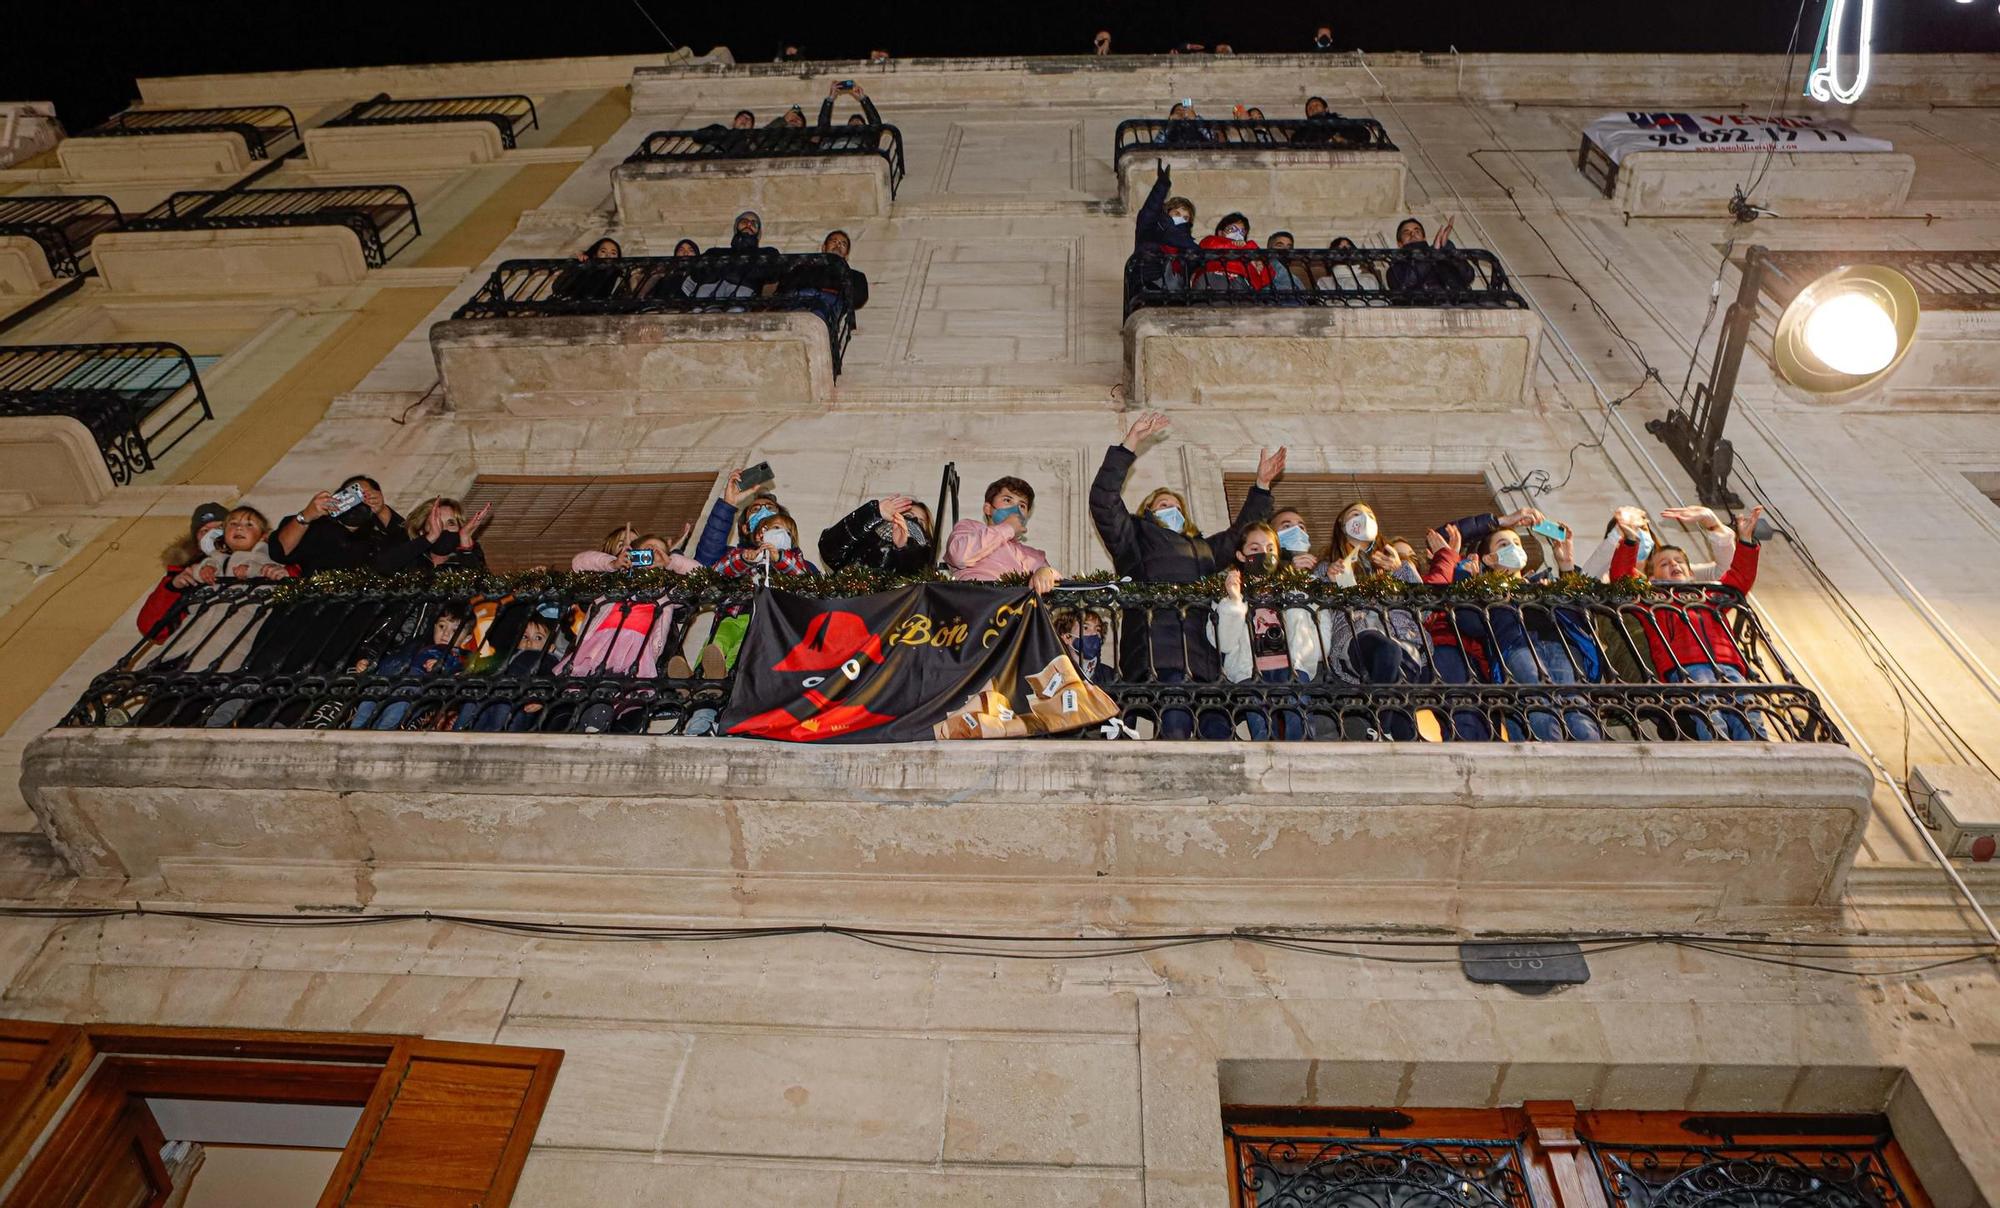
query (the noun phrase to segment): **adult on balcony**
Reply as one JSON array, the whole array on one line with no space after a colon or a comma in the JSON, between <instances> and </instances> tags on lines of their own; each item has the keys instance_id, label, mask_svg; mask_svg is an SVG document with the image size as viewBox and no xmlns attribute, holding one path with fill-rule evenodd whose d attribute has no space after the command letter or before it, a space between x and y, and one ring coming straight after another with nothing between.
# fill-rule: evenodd
<instances>
[{"instance_id":1,"label":"adult on balcony","mask_svg":"<svg viewBox=\"0 0 2000 1208\"><path fill-rule=\"evenodd\" d=\"M1184 286L1193 258L1200 248L1190 230L1196 211L1193 203L1184 197L1168 196L1171 185L1170 172L1163 160L1157 163L1156 179L1137 216L1135 227L1135 252L1153 254L1161 259L1146 272L1151 279L1144 282L1148 286L1178 289Z\"/></svg>"},{"instance_id":2,"label":"adult on balcony","mask_svg":"<svg viewBox=\"0 0 2000 1208\"><path fill-rule=\"evenodd\" d=\"M407 529L407 521L385 502L379 483L367 475L351 475L334 492L318 491L299 512L286 518L268 540L271 558L298 568L300 574L307 577L327 571L371 568L378 554ZM356 489L360 501L343 507L351 487Z\"/></svg>"},{"instance_id":3,"label":"adult on balcony","mask_svg":"<svg viewBox=\"0 0 2000 1208\"><path fill-rule=\"evenodd\" d=\"M1474 277L1472 266L1449 240L1455 220L1448 218L1434 239L1427 239L1423 222L1411 216L1398 225L1396 239L1399 254L1388 270L1387 281L1389 290L1403 292L1454 292L1469 289Z\"/></svg>"},{"instance_id":4,"label":"adult on balcony","mask_svg":"<svg viewBox=\"0 0 2000 1208\"><path fill-rule=\"evenodd\" d=\"M1260 454L1255 487L1249 492L1231 528L1204 537L1192 522L1184 499L1165 487L1150 492L1136 514L1125 510L1122 489L1141 448L1167 430L1171 421L1161 413L1147 413L1134 420L1121 443L1109 448L1090 489L1090 510L1097 532L1112 557L1115 573L1148 584L1192 583L1231 567L1247 526L1268 519L1272 511L1270 485L1284 470L1285 449ZM1208 609L1128 608L1121 628L1120 666L1130 679L1170 683L1216 683L1221 675L1220 657L1208 629ZM1194 733L1195 719L1187 709L1167 709L1159 719L1161 738L1185 738ZM1217 714L1202 717L1203 738L1228 738L1228 718Z\"/></svg>"},{"instance_id":5,"label":"adult on balcony","mask_svg":"<svg viewBox=\"0 0 2000 1208\"><path fill-rule=\"evenodd\" d=\"M761 246L761 217L756 211L746 210L738 214L732 223L732 237L727 247L714 247L702 252L690 276L695 282L694 296L700 298L733 298L754 296L776 286L779 252Z\"/></svg>"},{"instance_id":6,"label":"adult on balcony","mask_svg":"<svg viewBox=\"0 0 2000 1208\"><path fill-rule=\"evenodd\" d=\"M894 574L916 574L930 567L935 561L929 509L912 497L897 495L869 501L822 532L817 545L823 562L830 571L858 567Z\"/></svg>"},{"instance_id":7,"label":"adult on balcony","mask_svg":"<svg viewBox=\"0 0 2000 1208\"><path fill-rule=\"evenodd\" d=\"M832 116L837 98L843 94L851 96L859 102L865 124L869 126L879 126L883 124L879 113L866 93L864 87L857 81L834 81L829 88L828 95L822 100L815 127L823 133L832 130Z\"/></svg>"},{"instance_id":8,"label":"adult on balcony","mask_svg":"<svg viewBox=\"0 0 2000 1208\"><path fill-rule=\"evenodd\" d=\"M622 249L615 239L604 236L576 256L577 264L560 272L550 286L551 293L558 297L577 300L606 300L618 293L624 280L624 269L618 262L622 257Z\"/></svg>"},{"instance_id":9,"label":"adult on balcony","mask_svg":"<svg viewBox=\"0 0 2000 1208\"><path fill-rule=\"evenodd\" d=\"M1323 97L1314 96L1307 99L1304 108L1305 125L1295 128L1291 140L1295 144L1326 146L1359 146L1365 144L1365 139L1356 135L1354 124L1330 108Z\"/></svg>"},{"instance_id":10,"label":"adult on balcony","mask_svg":"<svg viewBox=\"0 0 2000 1208\"><path fill-rule=\"evenodd\" d=\"M806 307L820 316L836 334L843 305L851 311L859 311L868 301L868 284L865 274L847 263L852 241L845 231L833 230L824 238L820 251L828 260L820 262L798 262L788 269L779 284L779 293L804 298Z\"/></svg>"},{"instance_id":11,"label":"adult on balcony","mask_svg":"<svg viewBox=\"0 0 2000 1208\"><path fill-rule=\"evenodd\" d=\"M1154 143L1169 147L1186 147L1206 145L1215 141L1213 131L1201 121L1200 116L1192 105L1191 99L1174 103L1170 108L1166 124L1155 134Z\"/></svg>"}]
</instances>

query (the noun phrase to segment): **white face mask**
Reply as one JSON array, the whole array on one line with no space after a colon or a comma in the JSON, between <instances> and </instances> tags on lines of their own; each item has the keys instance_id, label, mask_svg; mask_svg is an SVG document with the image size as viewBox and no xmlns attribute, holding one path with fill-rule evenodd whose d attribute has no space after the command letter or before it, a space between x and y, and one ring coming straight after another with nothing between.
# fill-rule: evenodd
<instances>
[{"instance_id":1,"label":"white face mask","mask_svg":"<svg viewBox=\"0 0 2000 1208\"><path fill-rule=\"evenodd\" d=\"M1296 524L1278 530L1278 542L1281 549L1290 553L1307 552L1310 548L1310 539L1306 530Z\"/></svg>"},{"instance_id":2,"label":"white face mask","mask_svg":"<svg viewBox=\"0 0 2000 1208\"><path fill-rule=\"evenodd\" d=\"M1171 216L1171 221L1174 225L1181 226L1188 225L1190 219L1185 216L1176 214Z\"/></svg>"},{"instance_id":3,"label":"white face mask","mask_svg":"<svg viewBox=\"0 0 2000 1208\"><path fill-rule=\"evenodd\" d=\"M1528 560L1525 548L1519 545L1507 544L1499 547L1493 554L1494 561L1502 568L1511 571L1520 571L1526 567Z\"/></svg>"},{"instance_id":4,"label":"white face mask","mask_svg":"<svg viewBox=\"0 0 2000 1208\"><path fill-rule=\"evenodd\" d=\"M769 531L762 539L762 543L768 548L781 552L791 550L793 546L793 538L789 531L781 529Z\"/></svg>"},{"instance_id":5,"label":"white face mask","mask_svg":"<svg viewBox=\"0 0 2000 1208\"><path fill-rule=\"evenodd\" d=\"M225 534L223 528L217 527L206 531L200 536L198 544L203 553L211 556L222 552L225 547Z\"/></svg>"},{"instance_id":6,"label":"white face mask","mask_svg":"<svg viewBox=\"0 0 2000 1208\"><path fill-rule=\"evenodd\" d=\"M1365 512L1358 512L1349 516L1342 527L1347 536L1358 542L1365 543L1374 541L1378 533L1378 526L1375 516Z\"/></svg>"},{"instance_id":7,"label":"white face mask","mask_svg":"<svg viewBox=\"0 0 2000 1208\"><path fill-rule=\"evenodd\" d=\"M1225 229L1223 233L1225 237L1233 241L1240 242L1244 241L1247 235L1247 231L1240 227L1230 227Z\"/></svg>"},{"instance_id":8,"label":"white face mask","mask_svg":"<svg viewBox=\"0 0 2000 1208\"><path fill-rule=\"evenodd\" d=\"M1179 508L1171 505L1155 510L1152 514L1156 521L1164 527L1176 532L1184 532L1185 524L1185 517Z\"/></svg>"}]
</instances>

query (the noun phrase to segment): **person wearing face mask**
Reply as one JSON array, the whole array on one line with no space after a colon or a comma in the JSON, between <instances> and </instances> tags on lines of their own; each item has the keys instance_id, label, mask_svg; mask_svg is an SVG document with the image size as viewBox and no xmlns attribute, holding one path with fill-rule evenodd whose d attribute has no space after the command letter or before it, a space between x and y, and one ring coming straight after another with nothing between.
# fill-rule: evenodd
<instances>
[{"instance_id":1,"label":"person wearing face mask","mask_svg":"<svg viewBox=\"0 0 2000 1208\"><path fill-rule=\"evenodd\" d=\"M372 567L376 555L393 540L392 535L406 530L406 520L387 505L378 483L371 477L355 474L342 482L336 492L319 491L297 514L286 517L268 539L272 558L298 568L300 574L307 577L325 571ZM362 501L335 516L336 493L358 486Z\"/></svg>"},{"instance_id":2,"label":"person wearing face mask","mask_svg":"<svg viewBox=\"0 0 2000 1208\"><path fill-rule=\"evenodd\" d=\"M733 548L754 548L753 532L758 524L771 515L790 515L773 494L775 478L758 486L745 488L741 482L745 469L731 471L721 496L712 504L693 557L702 566L713 567Z\"/></svg>"},{"instance_id":3,"label":"person wearing face mask","mask_svg":"<svg viewBox=\"0 0 2000 1208\"><path fill-rule=\"evenodd\" d=\"M1149 253L1161 258L1159 262L1141 267L1148 277L1144 283L1158 288L1179 289L1184 285L1199 245L1191 233L1191 225L1196 213L1194 205L1184 197L1170 196L1171 176L1164 161L1159 161L1155 181L1136 218L1134 253Z\"/></svg>"},{"instance_id":4,"label":"person wearing face mask","mask_svg":"<svg viewBox=\"0 0 2000 1208\"><path fill-rule=\"evenodd\" d=\"M1246 588L1254 596L1279 566L1278 532L1268 523L1258 522L1245 527L1235 561L1224 576L1225 596L1216 603L1213 628L1224 677L1231 682L1306 683L1318 676L1322 660L1321 638L1311 609L1298 606L1281 608L1246 602ZM1272 712L1252 711L1243 717L1251 738L1258 741L1274 736L1290 742L1306 738L1307 726L1296 697L1279 696L1279 703L1295 705Z\"/></svg>"},{"instance_id":5,"label":"person wearing face mask","mask_svg":"<svg viewBox=\"0 0 2000 1208\"><path fill-rule=\"evenodd\" d=\"M1321 25L1315 30L1312 42L1312 48L1317 51L1324 52L1331 51L1333 47L1332 31L1329 26Z\"/></svg>"},{"instance_id":6,"label":"person wearing face mask","mask_svg":"<svg viewBox=\"0 0 2000 1208\"><path fill-rule=\"evenodd\" d=\"M757 524L753 532L753 547L732 549L713 569L724 577L742 577L761 571L776 575L798 576L820 574L819 568L809 561L798 547L796 526L790 515L768 515Z\"/></svg>"},{"instance_id":7,"label":"person wearing face mask","mask_svg":"<svg viewBox=\"0 0 2000 1208\"><path fill-rule=\"evenodd\" d=\"M1192 583L1231 566L1247 528L1271 516L1270 485L1284 470L1285 450L1261 454L1255 483L1230 528L1204 538L1194 524L1181 497L1165 489L1150 492L1137 513L1126 511L1122 489L1141 448L1168 430L1169 417L1157 412L1140 415L1130 426L1122 443L1109 447L1091 486L1089 500L1092 519L1118 574L1143 583ZM1222 667L1205 618L1194 611L1164 607L1127 609L1121 627L1120 666L1128 678L1141 681L1215 683ZM1185 738L1194 731L1193 717L1184 709L1167 709L1160 718L1160 737ZM1203 738L1228 738L1230 727L1227 716L1204 716L1201 723Z\"/></svg>"},{"instance_id":8,"label":"person wearing face mask","mask_svg":"<svg viewBox=\"0 0 2000 1208\"><path fill-rule=\"evenodd\" d=\"M406 540L388 545L378 552L373 562L374 569L385 574L412 571L428 574L447 569L485 570L486 564L483 551L477 542L477 534L491 516L491 504L485 505L468 519L460 500L439 496L417 505L405 526Z\"/></svg>"},{"instance_id":9,"label":"person wearing face mask","mask_svg":"<svg viewBox=\"0 0 2000 1208\"><path fill-rule=\"evenodd\" d=\"M1235 293L1264 290L1270 287L1273 275L1270 265L1264 257L1237 259L1209 259L1204 262L1200 280L1204 288L1214 291ZM1217 223L1213 234L1202 239L1199 246L1205 250L1227 249L1258 250L1258 244L1249 238L1249 220L1242 213L1230 213Z\"/></svg>"},{"instance_id":10,"label":"person wearing face mask","mask_svg":"<svg viewBox=\"0 0 2000 1208\"><path fill-rule=\"evenodd\" d=\"M912 497L897 495L869 501L821 533L817 546L824 563L831 571L860 567L895 575L909 575L921 572L936 562L929 509Z\"/></svg>"},{"instance_id":11,"label":"person wearing face mask","mask_svg":"<svg viewBox=\"0 0 2000 1208\"><path fill-rule=\"evenodd\" d=\"M1053 627L1085 682L1100 685L1117 682L1118 670L1107 656L1105 632L1106 624L1104 616L1094 610L1062 610L1052 618Z\"/></svg>"},{"instance_id":12,"label":"person wearing face mask","mask_svg":"<svg viewBox=\"0 0 2000 1208\"><path fill-rule=\"evenodd\" d=\"M949 533L945 561L955 580L993 582L1008 574L1027 574L1036 593L1046 592L1059 581L1059 573L1049 565L1045 552L1024 542L1036 495L1031 485L1018 477L1006 476L991 482L984 493L983 519L961 519Z\"/></svg>"},{"instance_id":13,"label":"person wearing face mask","mask_svg":"<svg viewBox=\"0 0 2000 1208\"><path fill-rule=\"evenodd\" d=\"M1752 677L1749 662L1735 642L1724 617L1713 607L1689 604L1638 605L1654 671L1662 681L1673 683L1744 683ZM1639 532L1634 526L1620 525L1621 540L1610 569L1614 581L1642 571L1652 582L1664 584L1694 583L1689 555L1677 546L1657 545L1641 565ZM1738 543L1720 584L1747 595L1754 586L1761 552L1755 529L1764 509L1757 507L1736 517L1734 532ZM1763 723L1741 706L1713 709L1730 739L1741 741L1763 736ZM1698 710L1683 711L1682 726L1699 740L1714 737L1707 719Z\"/></svg>"},{"instance_id":14,"label":"person wearing face mask","mask_svg":"<svg viewBox=\"0 0 2000 1208\"><path fill-rule=\"evenodd\" d=\"M1382 601L1323 605L1318 616L1320 635L1331 677L1350 684L1386 685L1429 682L1432 676L1426 653L1422 621L1416 610ZM1383 575L1411 585L1422 583L1421 574L1392 543L1381 539L1377 517L1367 503L1355 502L1336 517L1336 533L1316 576L1348 588ZM1401 742L1417 737L1415 720L1406 709L1384 709L1377 714L1373 729ZM1464 523L1478 525L1491 518L1469 518Z\"/></svg>"},{"instance_id":15,"label":"person wearing face mask","mask_svg":"<svg viewBox=\"0 0 2000 1208\"><path fill-rule=\"evenodd\" d=\"M1320 560L1311 552L1311 538L1304 515L1295 509L1279 508L1273 512L1271 521L1277 536L1280 562L1287 567L1309 573L1315 572Z\"/></svg>"},{"instance_id":16,"label":"person wearing face mask","mask_svg":"<svg viewBox=\"0 0 2000 1208\"><path fill-rule=\"evenodd\" d=\"M1602 681L1603 659L1588 615L1580 608L1495 603L1482 606L1460 605L1436 610L1429 619L1433 665L1446 683L1567 684ZM1451 526L1426 534L1434 556L1424 581L1440 585L1487 573L1505 582L1544 581L1552 577L1547 566L1524 579L1529 559L1520 531L1506 526L1487 533L1480 558L1462 560L1463 536ZM1527 727L1539 741L1598 741L1603 734L1596 720L1583 708L1565 708L1560 719L1551 708L1527 709ZM1572 536L1552 543L1556 566L1563 575L1575 571ZM1516 742L1523 737L1517 716L1511 712L1503 720L1504 736ZM1485 722L1482 717L1470 737L1481 737ZM1557 696L1558 704L1576 699Z\"/></svg>"},{"instance_id":17,"label":"person wearing face mask","mask_svg":"<svg viewBox=\"0 0 2000 1208\"><path fill-rule=\"evenodd\" d=\"M193 583L184 583L181 577L186 570L223 548L225 520L229 512L220 503L212 502L199 505L191 514L189 532L168 546L161 554L164 573L141 607L136 623L139 632L157 643L165 642L181 621L185 606L182 595Z\"/></svg>"}]
</instances>

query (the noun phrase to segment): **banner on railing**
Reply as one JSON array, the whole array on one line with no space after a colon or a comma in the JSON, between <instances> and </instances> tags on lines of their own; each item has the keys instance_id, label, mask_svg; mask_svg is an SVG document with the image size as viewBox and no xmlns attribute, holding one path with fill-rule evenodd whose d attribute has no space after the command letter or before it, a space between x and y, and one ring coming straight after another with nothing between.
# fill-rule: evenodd
<instances>
[{"instance_id":1,"label":"banner on railing","mask_svg":"<svg viewBox=\"0 0 2000 1208\"><path fill-rule=\"evenodd\" d=\"M808 742L878 742L1019 737L1058 733L1100 723L1120 713L1108 694L1083 680L1056 637L1039 598L1027 590L972 584L925 583L858 598L816 599L770 589L760 591L738 659L733 694L720 726L724 734Z\"/></svg>"},{"instance_id":2,"label":"banner on railing","mask_svg":"<svg viewBox=\"0 0 2000 1208\"><path fill-rule=\"evenodd\" d=\"M1848 122L1814 116L1761 116L1742 114L1707 114L1659 111L1631 111L1604 115L1585 126L1585 137L1604 151L1615 165L1633 151L1765 151L1773 148L1789 152L1849 151L1893 151L1891 141L1859 134Z\"/></svg>"}]
</instances>

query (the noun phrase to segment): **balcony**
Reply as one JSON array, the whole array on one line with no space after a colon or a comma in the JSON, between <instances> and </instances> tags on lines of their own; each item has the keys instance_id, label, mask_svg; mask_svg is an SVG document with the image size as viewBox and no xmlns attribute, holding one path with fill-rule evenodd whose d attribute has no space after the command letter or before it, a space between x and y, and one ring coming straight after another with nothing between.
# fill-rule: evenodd
<instances>
[{"instance_id":1,"label":"balcony","mask_svg":"<svg viewBox=\"0 0 2000 1208\"><path fill-rule=\"evenodd\" d=\"M1219 214L1238 209L1257 214L1293 217L1329 215L1351 218L1400 216L1405 210L1406 160L1379 122L1370 119L1340 118L1328 120L1254 120L1233 121L1136 119L1120 122L1115 135L1114 165L1125 210L1135 212L1151 188L1158 162L1165 162L1172 171L1176 193L1190 198L1201 212Z\"/></svg>"},{"instance_id":2,"label":"balcony","mask_svg":"<svg viewBox=\"0 0 2000 1208\"><path fill-rule=\"evenodd\" d=\"M125 292L288 292L358 283L370 268L381 267L422 234L410 192L395 184L267 189L196 190L175 192L145 214L127 220L122 229L99 237L95 245L99 274L108 288Z\"/></svg>"},{"instance_id":3,"label":"balcony","mask_svg":"<svg viewBox=\"0 0 2000 1208\"><path fill-rule=\"evenodd\" d=\"M828 254L709 252L697 257L630 257L612 260L509 260L500 265L477 293L430 334L446 395L459 412L602 417L712 411L717 407L757 410L802 410L826 405L855 323L843 260Z\"/></svg>"},{"instance_id":4,"label":"balcony","mask_svg":"<svg viewBox=\"0 0 2000 1208\"><path fill-rule=\"evenodd\" d=\"M424 867L476 903L523 902L576 885L536 869L602 873L594 909L780 917L854 916L862 881L933 918L990 919L1028 885L1036 922L1326 924L1628 928L1770 924L1823 919L1833 908L1868 815L1869 772L1765 643L1751 609L1726 589L1690 586L1641 596L1607 589L1476 600L1413 589L1386 596L1321 591L1251 600L1347 618L1406 616L1424 632L1463 634L1503 616L1566 618L1562 648L1597 654L1585 683L1360 684L1323 665L1306 682L1161 684L1132 670L1103 684L1124 710L1118 723L1068 739L906 745L894 751L686 736L734 687L658 661L705 642L720 611L752 603L745 582L609 576L596 580L509 580L511 599L483 633L486 673L415 674L383 657L402 633L430 632L441 604L504 589L294 584L204 590L177 629L95 679L64 723L29 749L23 786L56 845L82 873L182 885L260 865L279 893L354 893L357 877L392 897L400 870ZM556 646L521 663L505 610L563 617L589 613L647 633L643 649L577 670ZM1747 680L1722 686L1660 683L1646 633L1705 617L1727 627ZM1117 630L1206 605L1125 583L1064 595L1063 606L1102 609ZM1299 741L1128 741L1110 734L1154 734L1171 709L1224 716L1234 736L1293 734Z\"/></svg>"},{"instance_id":5,"label":"balcony","mask_svg":"<svg viewBox=\"0 0 2000 1208\"><path fill-rule=\"evenodd\" d=\"M664 225L676 227L699 220L724 220L746 208L786 215L789 219L834 224L887 214L906 170L901 132L893 125L864 125L826 129L777 127L742 130L722 128L654 132L611 174L621 222L628 226Z\"/></svg>"},{"instance_id":6,"label":"balcony","mask_svg":"<svg viewBox=\"0 0 2000 1208\"><path fill-rule=\"evenodd\" d=\"M1141 405L1164 408L1245 405L1313 410L1398 409L1507 410L1528 401L1542 320L1509 285L1504 268L1492 253L1475 249L1418 249L1218 250L1184 260L1175 254L1142 252L1128 259L1124 279L1126 356L1132 396Z\"/></svg>"},{"instance_id":7,"label":"balcony","mask_svg":"<svg viewBox=\"0 0 2000 1208\"><path fill-rule=\"evenodd\" d=\"M79 277L88 267L91 243L98 234L121 227L124 220L116 204L110 198L98 196L0 196L0 295L34 295L57 277Z\"/></svg>"},{"instance_id":8,"label":"balcony","mask_svg":"<svg viewBox=\"0 0 2000 1208\"><path fill-rule=\"evenodd\" d=\"M531 98L521 95L415 98L398 99L382 94L351 107L347 112L306 132L305 141L309 160L317 169L341 171L435 169L439 167L487 163L516 147L522 131L538 127L538 113Z\"/></svg>"},{"instance_id":9,"label":"balcony","mask_svg":"<svg viewBox=\"0 0 2000 1208\"><path fill-rule=\"evenodd\" d=\"M1874 400L1917 405L1927 408L2000 405L2000 252L1873 250L1823 251L1783 250L1765 253L1767 289L1761 294L1758 322L1763 334L1749 343L1768 357L1779 315L1805 285L1838 268L1851 265L1881 265L1901 271L1915 287L1919 308L1916 335L1905 358L1867 396ZM1825 406L1823 398L1798 391L1797 396Z\"/></svg>"},{"instance_id":10,"label":"balcony","mask_svg":"<svg viewBox=\"0 0 2000 1208\"><path fill-rule=\"evenodd\" d=\"M236 176L249 171L253 161L269 159L297 147L301 132L290 109L274 105L221 108L134 110L115 115L100 126L72 135L58 146L58 159L68 178L81 181Z\"/></svg>"},{"instance_id":11,"label":"balcony","mask_svg":"<svg viewBox=\"0 0 2000 1208\"><path fill-rule=\"evenodd\" d=\"M191 356L177 344L134 343L0 347L0 472L9 490L29 496L29 504L91 502L102 495L106 471L111 484L123 484L149 469L200 422L214 417ZM88 450L94 445L103 467L92 466Z\"/></svg>"},{"instance_id":12,"label":"balcony","mask_svg":"<svg viewBox=\"0 0 2000 1208\"><path fill-rule=\"evenodd\" d=\"M1628 217L1669 217L1728 218L1728 201L1744 182L1751 152L1722 153L1691 150L1632 151L1616 159L1585 134L1578 150L1578 170ZM1914 178L1915 160L1909 155L1892 151L1777 153L1753 166L1759 178L1756 203L1788 217L1872 217L1897 213L1906 202Z\"/></svg>"}]
</instances>

